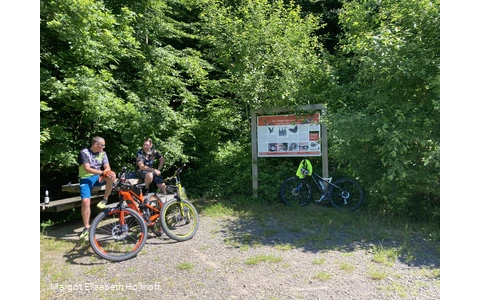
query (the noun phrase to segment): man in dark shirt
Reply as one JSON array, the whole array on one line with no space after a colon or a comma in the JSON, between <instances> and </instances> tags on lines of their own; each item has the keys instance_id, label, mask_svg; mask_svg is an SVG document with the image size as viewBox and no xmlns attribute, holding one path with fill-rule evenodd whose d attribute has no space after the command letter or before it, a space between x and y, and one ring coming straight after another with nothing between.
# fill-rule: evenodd
<instances>
[{"instance_id":1,"label":"man in dark shirt","mask_svg":"<svg viewBox=\"0 0 480 300\"><path fill-rule=\"evenodd\" d=\"M146 138L143 143L143 147L137 153L137 157L136 161L137 167L137 174L139 178L143 178L146 186L145 194L149 193L149 185L154 181L158 188L162 193L166 194L166 186L161 176L161 170L163 166L164 162L164 157L160 153L160 152L153 148L152 142L151 138ZM153 166L155 159L158 159L158 167L156 170Z\"/></svg>"}]
</instances>

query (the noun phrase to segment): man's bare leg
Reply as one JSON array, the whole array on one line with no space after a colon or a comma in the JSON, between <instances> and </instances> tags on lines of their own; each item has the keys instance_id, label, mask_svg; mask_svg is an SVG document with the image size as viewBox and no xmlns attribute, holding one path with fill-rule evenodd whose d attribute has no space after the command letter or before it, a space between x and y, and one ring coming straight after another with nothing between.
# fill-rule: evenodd
<instances>
[{"instance_id":1,"label":"man's bare leg","mask_svg":"<svg viewBox=\"0 0 480 300\"><path fill-rule=\"evenodd\" d=\"M90 198L85 198L83 199L82 200L81 212L83 223L85 228L89 228L90 226L89 222L90 220L90 213L91 215L90 208Z\"/></svg>"},{"instance_id":2,"label":"man's bare leg","mask_svg":"<svg viewBox=\"0 0 480 300\"><path fill-rule=\"evenodd\" d=\"M153 174L151 173L147 173L145 176L144 181L146 190L147 189L149 189L149 187L153 180Z\"/></svg>"},{"instance_id":3,"label":"man's bare leg","mask_svg":"<svg viewBox=\"0 0 480 300\"><path fill-rule=\"evenodd\" d=\"M165 183L160 183L162 184L157 184L158 189L165 195L166 195L166 187Z\"/></svg>"},{"instance_id":4,"label":"man's bare leg","mask_svg":"<svg viewBox=\"0 0 480 300\"><path fill-rule=\"evenodd\" d=\"M115 182L116 178L116 176L112 176L114 177L106 177L106 183L104 197L106 199L108 198L111 192L113 187L113 183Z\"/></svg>"}]
</instances>

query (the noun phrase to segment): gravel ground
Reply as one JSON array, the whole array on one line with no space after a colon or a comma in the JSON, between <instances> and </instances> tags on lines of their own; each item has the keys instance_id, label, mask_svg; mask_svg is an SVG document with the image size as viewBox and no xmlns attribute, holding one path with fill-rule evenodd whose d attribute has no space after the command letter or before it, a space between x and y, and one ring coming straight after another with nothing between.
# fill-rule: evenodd
<instances>
[{"instance_id":1,"label":"gravel ground","mask_svg":"<svg viewBox=\"0 0 480 300\"><path fill-rule=\"evenodd\" d=\"M230 218L213 218L201 216L199 230L193 239L183 242L175 242L164 236L158 238L151 235L141 253L133 259L117 263L106 261L95 255L87 243L79 243L77 236L81 229L81 222L49 228L45 235L68 241L64 250L41 246L41 299L245 299L432 299L440 299L440 259L438 251L418 243L409 263L397 259L392 265L374 262L372 246L344 242L342 247L319 246L286 247L287 242L301 238L300 233L272 230L271 235L265 233L266 229L284 227L275 220L262 220L262 227L256 222Z\"/></svg>"}]
</instances>

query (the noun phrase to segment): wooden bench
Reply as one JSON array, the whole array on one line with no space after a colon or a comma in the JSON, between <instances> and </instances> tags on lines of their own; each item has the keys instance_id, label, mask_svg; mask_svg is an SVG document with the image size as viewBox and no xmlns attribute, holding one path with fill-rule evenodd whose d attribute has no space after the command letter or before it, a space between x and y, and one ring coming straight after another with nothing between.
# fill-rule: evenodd
<instances>
[{"instance_id":1,"label":"wooden bench","mask_svg":"<svg viewBox=\"0 0 480 300\"><path fill-rule=\"evenodd\" d=\"M42 212L58 212L78 207L81 207L81 196L75 196L77 197L65 198L66 199L53 200L46 204L43 202L40 203L40 208ZM93 187L91 195L91 205L96 204L102 200L104 195L105 185ZM62 185L62 192L66 192L80 195L80 190L79 183L72 184L70 183L66 185ZM133 184L142 183L144 180L135 178L133 179L128 179L132 185Z\"/></svg>"}]
</instances>

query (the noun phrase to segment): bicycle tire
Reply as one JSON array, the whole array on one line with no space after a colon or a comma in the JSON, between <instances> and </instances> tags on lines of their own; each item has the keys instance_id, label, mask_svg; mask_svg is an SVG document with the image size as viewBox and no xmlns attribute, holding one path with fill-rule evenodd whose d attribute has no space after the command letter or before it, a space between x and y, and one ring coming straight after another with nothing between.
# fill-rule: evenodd
<instances>
[{"instance_id":1,"label":"bicycle tire","mask_svg":"<svg viewBox=\"0 0 480 300\"><path fill-rule=\"evenodd\" d=\"M312 192L310 184L305 180L295 176L296 177L291 177L285 180L282 184L280 189L280 193L282 201L288 206L300 206L302 207L308 204L311 200L312 196Z\"/></svg>"},{"instance_id":2,"label":"bicycle tire","mask_svg":"<svg viewBox=\"0 0 480 300\"><path fill-rule=\"evenodd\" d=\"M191 239L197 232L199 225L199 216L193 204L186 200L172 199L163 205L161 212L161 216L162 228L167 236L177 241L185 241Z\"/></svg>"},{"instance_id":3,"label":"bicycle tire","mask_svg":"<svg viewBox=\"0 0 480 300\"><path fill-rule=\"evenodd\" d=\"M356 210L360 206L363 201L363 192L358 182L352 179L348 178L343 178L335 181L329 188L329 200L332 205L337 209L343 211L352 211Z\"/></svg>"},{"instance_id":4,"label":"bicycle tire","mask_svg":"<svg viewBox=\"0 0 480 300\"><path fill-rule=\"evenodd\" d=\"M158 211L158 212L152 209L149 209L151 217L158 213L158 218L155 220L153 224L148 226L148 227L152 233L153 233L158 237L162 236L163 234L163 230L161 222L161 212L160 214L163 204L163 203L159 196L155 194L150 194L152 195L147 196L147 198L149 205L154 207L159 210Z\"/></svg>"},{"instance_id":5,"label":"bicycle tire","mask_svg":"<svg viewBox=\"0 0 480 300\"><path fill-rule=\"evenodd\" d=\"M129 259L137 255L145 245L147 237L147 226L141 215L129 207L123 209L123 219L125 226L122 231L122 225L120 224L122 213L122 209L118 208L112 209L108 209L98 214L91 223L89 235L89 241L92 248L96 254L105 259L117 262Z\"/></svg>"}]
</instances>

